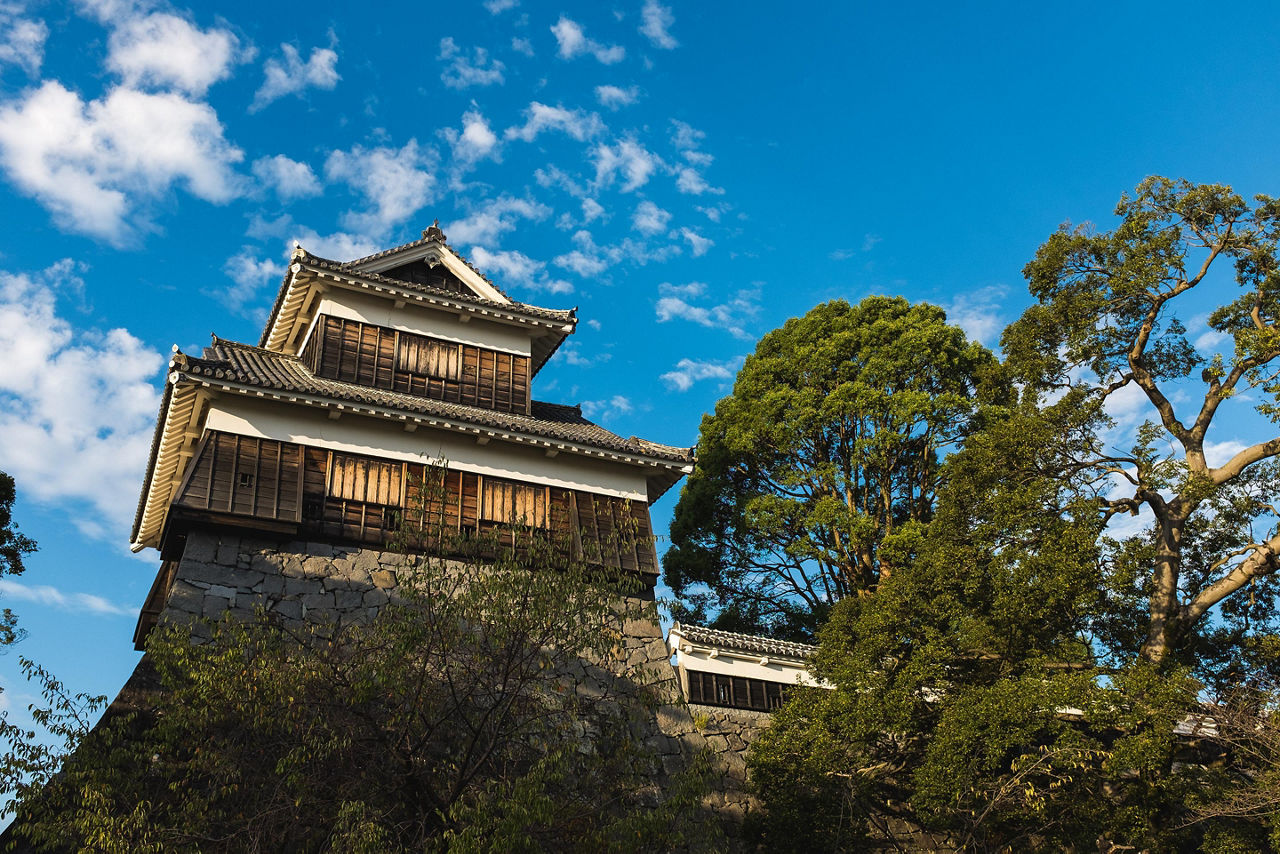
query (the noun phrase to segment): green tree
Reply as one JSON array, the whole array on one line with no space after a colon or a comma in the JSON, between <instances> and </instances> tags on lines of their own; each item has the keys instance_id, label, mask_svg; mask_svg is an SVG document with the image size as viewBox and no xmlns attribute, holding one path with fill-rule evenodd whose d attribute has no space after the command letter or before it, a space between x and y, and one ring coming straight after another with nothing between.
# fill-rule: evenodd
<instances>
[{"instance_id":1,"label":"green tree","mask_svg":"<svg viewBox=\"0 0 1280 854\"><path fill-rule=\"evenodd\" d=\"M19 532L12 518L13 505L16 499L16 487L14 479L6 473L0 471L0 575L20 575L25 569L23 557L35 551L37 547L34 541ZM17 626L17 616L6 606L0 613L0 648L12 645L21 638L22 632Z\"/></svg>"},{"instance_id":2,"label":"green tree","mask_svg":"<svg viewBox=\"0 0 1280 854\"><path fill-rule=\"evenodd\" d=\"M17 811L23 837L54 848L130 852L182 850L401 851L616 851L712 845L713 824L696 821L702 802L701 774L695 767L661 797L651 783L661 764L641 743L652 704L664 700L638 666L619 670L626 621L652 617L638 601L635 578L611 578L559 559L559 551L535 541L519 554L493 554L496 543L471 541L474 552L460 561L406 556L398 577L413 584L413 595L365 623L302 625L279 622L265 614L246 622L230 617L209 625L211 638L194 644L187 624L161 628L149 639L147 657L156 687L138 713L113 715L86 737L59 772L34 783ZM56 697L50 719L74 725L79 711L74 701Z\"/></svg>"},{"instance_id":3,"label":"green tree","mask_svg":"<svg viewBox=\"0 0 1280 854\"><path fill-rule=\"evenodd\" d=\"M870 297L855 306L839 300L826 303L765 336L739 372L733 390L702 422L697 466L683 488L671 528L671 546L664 558L665 581L689 603L686 619L708 619L708 608L718 614L717 626L810 638L833 602L872 590L892 571L894 548L905 550L930 516L939 478L940 454L968 433L978 410L978 385L997 366L993 355L947 322L940 307L887 297Z\"/></svg>"},{"instance_id":4,"label":"green tree","mask_svg":"<svg viewBox=\"0 0 1280 854\"><path fill-rule=\"evenodd\" d=\"M912 555L869 597L844 599L822 631L815 670L835 687L791 701L752 751L752 771L769 810L760 832L777 845L849 851L868 837L917 832L925 845L976 850L1265 851L1275 837L1274 752L1264 733L1266 702L1253 703L1253 722L1181 738L1208 698L1274 679L1277 660L1274 491L1280 439L1237 448L1224 463L1213 465L1209 429L1240 396L1273 421L1277 415L1276 244L1279 206L1262 196L1252 208L1227 188L1155 178L1121 200L1112 232L1065 226L1047 241L1024 271L1038 302L1005 332L1006 369L1017 378L1021 400L985 410L982 427L948 458L937 509ZM1121 440L1113 401L1123 393L1149 406L1153 417ZM1150 512L1151 527L1122 536L1108 530L1117 514ZM1223 263L1232 264L1240 297L1222 304L1195 296L1233 285ZM1225 355L1199 352L1210 340L1229 346ZM1189 419L1179 412L1194 391ZM1188 331L1197 316L1207 328Z\"/></svg>"},{"instance_id":5,"label":"green tree","mask_svg":"<svg viewBox=\"0 0 1280 854\"><path fill-rule=\"evenodd\" d=\"M1113 477L1125 491L1102 497L1103 517L1149 510L1154 520L1151 532L1115 551L1117 569L1129 573L1142 637L1138 652L1146 662L1182 661L1207 654L1221 662L1250 654L1248 638L1273 617L1280 540L1272 501L1280 436L1239 448L1224 461L1210 461L1211 427L1225 418L1242 418L1230 404L1247 401L1272 423L1280 419L1276 358L1280 356L1280 258L1280 202L1260 195L1252 207L1228 187L1150 177L1115 208L1121 224L1109 231L1063 225L1040 249L1023 271L1038 302L1006 331L1003 341L1009 364L1038 400L1071 388L1075 404L1106 424L1108 403L1118 395L1136 391L1151 415L1127 449L1108 447L1103 431L1060 472L1081 482ZM1225 349L1212 355L1200 351L1207 340ZM1216 624L1206 627L1206 616L1218 605ZM1188 333L1198 316L1204 326Z\"/></svg>"}]
</instances>

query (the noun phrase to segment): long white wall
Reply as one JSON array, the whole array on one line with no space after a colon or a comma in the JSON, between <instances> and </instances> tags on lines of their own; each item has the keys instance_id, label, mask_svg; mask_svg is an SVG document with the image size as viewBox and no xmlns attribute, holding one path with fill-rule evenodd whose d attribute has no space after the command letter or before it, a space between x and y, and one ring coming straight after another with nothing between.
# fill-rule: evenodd
<instances>
[{"instance_id":1,"label":"long white wall","mask_svg":"<svg viewBox=\"0 0 1280 854\"><path fill-rule=\"evenodd\" d=\"M334 290L320 299L316 313L306 337L313 335L317 317L323 314L470 345L528 356L531 352L531 341L529 333L517 328L477 318L463 324L458 315L408 303L397 309L392 299L342 290ZM305 338L299 348L299 353L306 345Z\"/></svg>"},{"instance_id":2,"label":"long white wall","mask_svg":"<svg viewBox=\"0 0 1280 854\"><path fill-rule=\"evenodd\" d=\"M329 419L324 411L308 406L253 399L225 393L212 400L205 426L209 429L327 448L333 450L420 463L445 461L450 468L631 499L646 500L647 490L644 469L563 452L550 459L541 449L492 439L486 446L465 435L423 426L411 433L394 423L364 415L345 414L337 420Z\"/></svg>"}]
</instances>

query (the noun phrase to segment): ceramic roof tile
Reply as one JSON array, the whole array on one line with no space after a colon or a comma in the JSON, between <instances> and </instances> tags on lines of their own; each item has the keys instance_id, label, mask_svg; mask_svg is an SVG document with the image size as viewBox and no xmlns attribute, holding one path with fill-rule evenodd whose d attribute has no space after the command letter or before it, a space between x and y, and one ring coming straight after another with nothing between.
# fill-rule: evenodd
<instances>
[{"instance_id":1,"label":"ceramic roof tile","mask_svg":"<svg viewBox=\"0 0 1280 854\"><path fill-rule=\"evenodd\" d=\"M684 625L677 623L672 626L672 633L678 633L690 642L731 650L791 657L804 659L810 657L817 651L817 647L812 645L732 632L696 625Z\"/></svg>"},{"instance_id":2,"label":"ceramic roof tile","mask_svg":"<svg viewBox=\"0 0 1280 854\"><path fill-rule=\"evenodd\" d=\"M205 348L202 358L178 354L175 358L175 369L195 376L226 380L245 385L341 401L365 404L408 413L439 416L465 423L569 442L591 447L685 464L693 462L693 450L644 441L634 437L625 439L582 417L580 408L534 400L531 405L531 414L508 413L317 377L297 358L261 348L216 338L212 346Z\"/></svg>"}]
</instances>

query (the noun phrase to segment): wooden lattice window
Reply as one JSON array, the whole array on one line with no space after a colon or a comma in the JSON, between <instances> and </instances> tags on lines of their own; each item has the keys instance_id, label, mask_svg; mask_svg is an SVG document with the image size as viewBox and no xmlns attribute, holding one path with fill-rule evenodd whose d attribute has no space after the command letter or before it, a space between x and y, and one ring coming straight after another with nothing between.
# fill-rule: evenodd
<instances>
[{"instance_id":1,"label":"wooden lattice window","mask_svg":"<svg viewBox=\"0 0 1280 854\"><path fill-rule=\"evenodd\" d=\"M547 488L497 479L485 478L483 483L480 517L482 521L504 524L518 524L539 528L548 528L550 524L548 511L549 499Z\"/></svg>"},{"instance_id":2,"label":"wooden lattice window","mask_svg":"<svg viewBox=\"0 0 1280 854\"><path fill-rule=\"evenodd\" d=\"M419 375L454 381L458 381L461 376L462 359L460 346L406 334L402 334L399 339L399 348L397 354L397 370Z\"/></svg>"},{"instance_id":3,"label":"wooden lattice window","mask_svg":"<svg viewBox=\"0 0 1280 854\"><path fill-rule=\"evenodd\" d=\"M331 498L390 506L402 505L403 465L399 463L383 462L357 456L334 453L329 474L327 494Z\"/></svg>"}]
</instances>

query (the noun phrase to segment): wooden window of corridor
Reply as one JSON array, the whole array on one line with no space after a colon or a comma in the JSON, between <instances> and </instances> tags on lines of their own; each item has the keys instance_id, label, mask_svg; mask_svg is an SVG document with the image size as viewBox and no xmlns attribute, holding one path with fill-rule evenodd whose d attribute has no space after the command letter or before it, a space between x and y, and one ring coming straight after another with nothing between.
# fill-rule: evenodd
<instances>
[{"instance_id":1,"label":"wooden window of corridor","mask_svg":"<svg viewBox=\"0 0 1280 854\"><path fill-rule=\"evenodd\" d=\"M458 382L462 372L462 357L460 345L446 343L412 335L403 334L398 337L397 370L410 373Z\"/></svg>"},{"instance_id":2,"label":"wooden window of corridor","mask_svg":"<svg viewBox=\"0 0 1280 854\"><path fill-rule=\"evenodd\" d=\"M544 529L549 527L549 497L547 488L485 477L483 482L480 517L483 521L504 524L519 524Z\"/></svg>"},{"instance_id":3,"label":"wooden window of corridor","mask_svg":"<svg viewBox=\"0 0 1280 854\"><path fill-rule=\"evenodd\" d=\"M403 464L377 461L372 459L352 455L333 453L328 481L328 494L330 498L390 506L401 506L403 495Z\"/></svg>"}]
</instances>

